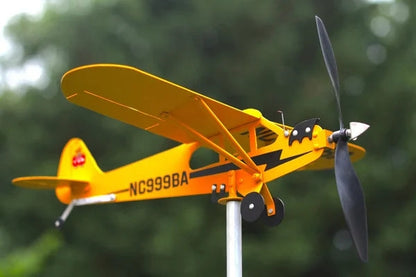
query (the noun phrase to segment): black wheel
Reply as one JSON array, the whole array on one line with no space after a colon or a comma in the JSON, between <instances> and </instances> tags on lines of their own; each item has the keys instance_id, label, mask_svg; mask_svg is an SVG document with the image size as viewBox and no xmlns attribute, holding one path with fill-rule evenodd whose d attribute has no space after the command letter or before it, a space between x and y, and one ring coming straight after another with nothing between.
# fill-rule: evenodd
<instances>
[{"instance_id":1,"label":"black wheel","mask_svg":"<svg viewBox=\"0 0 416 277\"><path fill-rule=\"evenodd\" d=\"M261 218L261 217L264 213L265 209L264 199L263 199L262 195L256 192L251 192L244 197L241 203L241 214L243 219L248 222L254 222Z\"/></svg>"},{"instance_id":2,"label":"black wheel","mask_svg":"<svg viewBox=\"0 0 416 277\"><path fill-rule=\"evenodd\" d=\"M285 207L283 202L281 199L273 197L274 202L276 210L276 211L275 215L271 216L269 216L268 217L266 209L265 211L262 218L265 225L272 227L279 225L282 221L284 217L285 211Z\"/></svg>"}]
</instances>

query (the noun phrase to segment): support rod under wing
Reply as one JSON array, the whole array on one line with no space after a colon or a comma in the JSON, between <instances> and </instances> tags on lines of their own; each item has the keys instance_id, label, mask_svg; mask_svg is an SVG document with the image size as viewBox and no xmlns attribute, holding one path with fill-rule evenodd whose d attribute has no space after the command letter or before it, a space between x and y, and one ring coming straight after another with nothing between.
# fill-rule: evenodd
<instances>
[{"instance_id":1,"label":"support rod under wing","mask_svg":"<svg viewBox=\"0 0 416 277\"><path fill-rule=\"evenodd\" d=\"M206 103L203 99L197 98L198 102L202 105L206 112L208 112L211 117L215 122L219 128L219 130L231 143L234 147L235 149L241 156L247 165L258 173L260 173L260 170L251 158L234 137L217 116L212 110Z\"/></svg>"},{"instance_id":2,"label":"support rod under wing","mask_svg":"<svg viewBox=\"0 0 416 277\"><path fill-rule=\"evenodd\" d=\"M257 167L254 169L231 154L223 148L219 146L218 145L207 138L200 133L178 119L173 115L169 113L169 115L167 112L166 116L169 116L172 120L174 122L178 125L186 129L198 138L199 141L204 143L206 144L212 149L218 153L224 156L233 163L240 168L246 170L248 173L253 174L258 173L257 168Z\"/></svg>"}]
</instances>

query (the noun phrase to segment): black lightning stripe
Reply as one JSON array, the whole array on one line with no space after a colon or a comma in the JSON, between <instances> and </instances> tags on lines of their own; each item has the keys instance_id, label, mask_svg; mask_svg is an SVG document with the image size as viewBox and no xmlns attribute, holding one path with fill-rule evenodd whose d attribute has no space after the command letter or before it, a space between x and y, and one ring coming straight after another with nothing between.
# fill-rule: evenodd
<instances>
[{"instance_id":1,"label":"black lightning stripe","mask_svg":"<svg viewBox=\"0 0 416 277\"><path fill-rule=\"evenodd\" d=\"M117 194L127 192L130 190L128 189L122 189L122 190L111 192L111 194Z\"/></svg>"},{"instance_id":2,"label":"black lightning stripe","mask_svg":"<svg viewBox=\"0 0 416 277\"><path fill-rule=\"evenodd\" d=\"M280 159L282 150L278 150L276 151L267 153L256 156L252 158L255 164L258 165L266 164L266 170L268 170L290 161L306 154L310 153L310 151L283 159ZM190 173L190 178L194 178L212 175L226 172L230 170L236 170L240 168L232 163L228 163L214 167L195 171Z\"/></svg>"}]
</instances>

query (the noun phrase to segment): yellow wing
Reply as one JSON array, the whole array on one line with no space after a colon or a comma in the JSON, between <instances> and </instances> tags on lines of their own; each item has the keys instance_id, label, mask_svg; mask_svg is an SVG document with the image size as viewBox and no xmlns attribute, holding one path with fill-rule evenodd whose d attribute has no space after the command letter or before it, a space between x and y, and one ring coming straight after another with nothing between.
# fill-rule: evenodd
<instances>
[{"instance_id":1,"label":"yellow wing","mask_svg":"<svg viewBox=\"0 0 416 277\"><path fill-rule=\"evenodd\" d=\"M197 141L193 130L207 138L212 137L220 133L217 125L212 123L212 116L202 107L197 107L205 104L215 114L226 129L230 130L236 127L258 120L257 116L232 107L135 68L127 66L108 64L99 64L80 67L70 70L63 76L61 84L64 95L71 102L110 117L159 135L163 136L182 143L187 143Z\"/></svg>"}]
</instances>

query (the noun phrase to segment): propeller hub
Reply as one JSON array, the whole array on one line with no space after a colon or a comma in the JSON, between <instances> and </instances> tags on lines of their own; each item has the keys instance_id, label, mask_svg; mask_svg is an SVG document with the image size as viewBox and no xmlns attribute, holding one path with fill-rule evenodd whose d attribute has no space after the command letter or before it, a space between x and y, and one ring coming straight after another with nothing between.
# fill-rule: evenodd
<instances>
[{"instance_id":1,"label":"propeller hub","mask_svg":"<svg viewBox=\"0 0 416 277\"><path fill-rule=\"evenodd\" d=\"M356 122L350 122L350 138L351 140L355 140L371 126L369 125L364 123Z\"/></svg>"},{"instance_id":2,"label":"propeller hub","mask_svg":"<svg viewBox=\"0 0 416 277\"><path fill-rule=\"evenodd\" d=\"M341 129L332 133L328 138L328 142L332 143L333 142L337 143L339 140L340 139L345 140L343 141L347 141L350 139L351 133L349 129L342 128L344 129Z\"/></svg>"},{"instance_id":3,"label":"propeller hub","mask_svg":"<svg viewBox=\"0 0 416 277\"><path fill-rule=\"evenodd\" d=\"M331 144L333 142L337 143L340 138L346 141L351 140L355 140L370 127L368 124L357 122L350 122L350 127L349 129L343 128L338 131L333 132L328 138L328 140Z\"/></svg>"}]
</instances>

